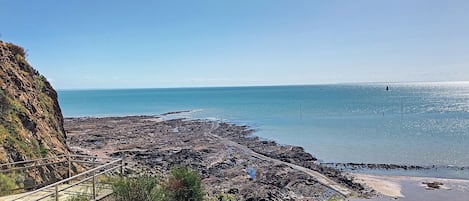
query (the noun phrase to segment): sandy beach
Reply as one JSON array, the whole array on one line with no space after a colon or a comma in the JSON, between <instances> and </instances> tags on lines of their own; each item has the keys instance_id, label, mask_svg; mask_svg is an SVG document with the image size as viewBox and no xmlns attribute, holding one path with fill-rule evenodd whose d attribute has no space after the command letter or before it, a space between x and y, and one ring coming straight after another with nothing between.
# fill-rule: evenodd
<instances>
[{"instance_id":1,"label":"sandy beach","mask_svg":"<svg viewBox=\"0 0 469 201\"><path fill-rule=\"evenodd\" d=\"M352 201L362 201L366 200L379 201L397 200L408 201L417 201L421 200L430 201L441 201L445 200L458 201L465 201L469 200L469 180L451 179L423 177L399 176L389 176L379 175L363 174L353 173L355 181L370 187L380 194L379 196L368 199L349 199ZM435 188L429 187L429 184L442 184Z\"/></svg>"}]
</instances>

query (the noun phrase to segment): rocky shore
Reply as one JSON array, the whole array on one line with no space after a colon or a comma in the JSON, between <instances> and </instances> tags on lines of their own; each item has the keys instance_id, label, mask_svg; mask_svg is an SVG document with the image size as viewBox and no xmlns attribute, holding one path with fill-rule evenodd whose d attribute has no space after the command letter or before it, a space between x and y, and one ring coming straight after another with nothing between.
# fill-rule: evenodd
<instances>
[{"instance_id":1,"label":"rocky shore","mask_svg":"<svg viewBox=\"0 0 469 201\"><path fill-rule=\"evenodd\" d=\"M233 194L240 200L325 200L331 197L358 196L366 197L372 194L370 190L365 188L360 184L353 182L350 176L335 168L318 164L316 159L300 147L287 145L280 145L273 141L266 141L252 135L253 130L248 127L223 122L203 120L175 119L164 120L158 116L130 116L124 117L89 118L67 118L64 123L68 138L67 142L73 151L82 154L125 157L129 173L137 173L144 172L159 175L165 175L173 166L187 166L198 172L202 179L206 192L211 195L223 192Z\"/></svg>"}]
</instances>

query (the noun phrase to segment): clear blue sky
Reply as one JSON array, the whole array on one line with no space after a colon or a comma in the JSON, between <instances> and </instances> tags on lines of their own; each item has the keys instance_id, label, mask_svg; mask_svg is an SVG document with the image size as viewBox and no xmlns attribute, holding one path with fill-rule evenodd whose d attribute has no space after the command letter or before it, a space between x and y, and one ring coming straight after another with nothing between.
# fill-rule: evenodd
<instances>
[{"instance_id":1,"label":"clear blue sky","mask_svg":"<svg viewBox=\"0 0 469 201\"><path fill-rule=\"evenodd\" d=\"M309 0L245 0L181 1L53 0L0 0L1 40L14 42L28 49L30 63L49 79L56 88L63 89L90 88L132 88L208 86L266 85L360 82L422 81L458 81L469 80L469 0L325 0L321 1Z\"/></svg>"}]
</instances>

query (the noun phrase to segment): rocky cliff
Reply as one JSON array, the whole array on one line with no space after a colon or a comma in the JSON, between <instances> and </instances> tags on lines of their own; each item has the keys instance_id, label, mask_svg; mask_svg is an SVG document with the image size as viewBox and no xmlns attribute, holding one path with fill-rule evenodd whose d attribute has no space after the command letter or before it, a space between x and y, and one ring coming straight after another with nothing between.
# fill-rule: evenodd
<instances>
[{"instance_id":1,"label":"rocky cliff","mask_svg":"<svg viewBox=\"0 0 469 201\"><path fill-rule=\"evenodd\" d=\"M0 163L19 161L35 158L54 156L68 153L65 138L66 138L63 126L63 119L57 98L57 94L45 77L41 75L33 68L28 63L25 58L26 54L23 48L13 44L0 41L0 152ZM52 167L46 168L29 172L39 182L55 179L58 175L52 171Z\"/></svg>"}]
</instances>

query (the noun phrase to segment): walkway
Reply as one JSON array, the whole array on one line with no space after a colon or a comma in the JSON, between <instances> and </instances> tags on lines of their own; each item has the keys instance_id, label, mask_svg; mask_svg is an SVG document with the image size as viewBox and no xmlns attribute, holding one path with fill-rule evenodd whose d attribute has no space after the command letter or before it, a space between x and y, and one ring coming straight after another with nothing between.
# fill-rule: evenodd
<instances>
[{"instance_id":1,"label":"walkway","mask_svg":"<svg viewBox=\"0 0 469 201\"><path fill-rule=\"evenodd\" d=\"M55 165L61 163L68 163L68 167L69 177L33 191L8 196L0 197L0 201L25 201L48 200L52 200L56 201L63 200L67 200L73 197L85 197L89 200L98 200L112 194L112 188L108 181L108 176L119 170L122 175L124 166L122 159L108 158L103 158L79 155L66 155L54 157L37 159L6 164L1 164L2 169L1 172L12 172L20 170L31 169L49 165ZM85 171L76 175L72 176L71 172L72 163L91 163L91 169ZM50 162L51 159L60 159L65 158L64 160L59 160L54 162ZM57 168L57 166L52 167Z\"/></svg>"},{"instance_id":2,"label":"walkway","mask_svg":"<svg viewBox=\"0 0 469 201\"><path fill-rule=\"evenodd\" d=\"M63 184L58 186L59 195L58 200L70 200L71 198L78 197L86 196L87 198L92 200L92 183L82 185L72 186L68 184ZM1 197L0 198L1 201L12 201L19 200L24 201L47 200L55 200L55 187L50 187L32 195L27 195L29 192ZM112 194L112 190L111 185L107 184L103 184L97 188L97 195L96 200L99 200L103 198Z\"/></svg>"}]
</instances>

